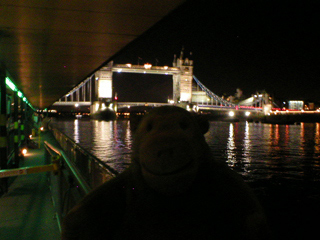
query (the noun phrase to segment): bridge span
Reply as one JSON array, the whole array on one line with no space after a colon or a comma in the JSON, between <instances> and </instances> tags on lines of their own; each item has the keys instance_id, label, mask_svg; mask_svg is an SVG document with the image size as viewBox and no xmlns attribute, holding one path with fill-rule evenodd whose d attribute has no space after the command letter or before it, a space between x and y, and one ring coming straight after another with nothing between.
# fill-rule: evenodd
<instances>
[{"instance_id":1,"label":"bridge span","mask_svg":"<svg viewBox=\"0 0 320 240\"><path fill-rule=\"evenodd\" d=\"M258 94L247 101L242 102L241 105L230 102L214 93L203 84L197 77L193 75L193 61L183 56L182 50L178 59L175 55L171 68L170 66L153 66L148 63L141 65L133 65L129 63L125 64L115 64L111 61L105 66L98 70L92 75L76 86L52 105L53 108L72 106L77 110L90 108L90 114L93 115L102 111L111 110L116 112L120 109L135 107L153 107L167 105L176 105L196 112L201 111L214 111L237 110L241 111L245 108L250 112L270 111L271 107L270 101L267 94ZM119 102L117 94L114 90L113 85L113 72L122 73L159 74L172 76L172 98L165 103L143 102Z\"/></svg>"},{"instance_id":2,"label":"bridge span","mask_svg":"<svg viewBox=\"0 0 320 240\"><path fill-rule=\"evenodd\" d=\"M113 72L122 73L158 74L172 76L172 98L168 99L168 103L147 103L149 105L164 105L171 104L188 106L201 105L205 104L215 106L221 106L233 108L236 107L236 104L229 102L211 91L193 75L193 60L183 57L183 52L181 52L179 58L174 57L174 60L172 66L152 66L151 64L147 63L143 65L133 65L129 63L125 64L115 64L111 61L75 87L52 105L53 107L74 105L75 106L90 106L90 113L93 114L106 108L111 108L122 107L129 104L117 102L117 94L113 88ZM140 106L146 104L146 103L131 103L131 105Z\"/></svg>"}]
</instances>

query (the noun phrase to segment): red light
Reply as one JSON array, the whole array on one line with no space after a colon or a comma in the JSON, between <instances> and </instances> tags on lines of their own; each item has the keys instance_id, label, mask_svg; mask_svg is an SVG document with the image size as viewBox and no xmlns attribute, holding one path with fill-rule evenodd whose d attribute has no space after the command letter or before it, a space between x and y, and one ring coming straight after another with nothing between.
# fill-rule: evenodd
<instances>
[{"instance_id":1,"label":"red light","mask_svg":"<svg viewBox=\"0 0 320 240\"><path fill-rule=\"evenodd\" d=\"M114 99L117 100L118 100L118 97L116 95Z\"/></svg>"}]
</instances>

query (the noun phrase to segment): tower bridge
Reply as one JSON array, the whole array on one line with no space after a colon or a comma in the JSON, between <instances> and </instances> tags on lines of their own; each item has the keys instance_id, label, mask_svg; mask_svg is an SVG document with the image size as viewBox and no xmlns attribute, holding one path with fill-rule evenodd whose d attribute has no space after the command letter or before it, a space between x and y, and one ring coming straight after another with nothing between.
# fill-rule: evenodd
<instances>
[{"instance_id":1,"label":"tower bridge","mask_svg":"<svg viewBox=\"0 0 320 240\"><path fill-rule=\"evenodd\" d=\"M179 59L175 56L172 66L153 66L148 63L141 65L134 65L129 63L125 64L115 64L111 61L75 87L52 105L53 107L64 106L90 106L90 113L94 114L109 108L117 111L117 108L121 108L131 106L156 106L173 104L185 107L192 105L195 110L208 109L215 110L225 108L223 109L237 108L236 104L230 102L215 94L204 85L197 77L193 75L193 61L187 58L183 58L183 52L181 52ZM159 74L172 76L172 83L173 97L166 103L148 103L144 102L126 103L117 102L117 94L113 90L113 72L122 73ZM253 102L250 107L254 106ZM254 108L259 110L261 108Z\"/></svg>"}]
</instances>

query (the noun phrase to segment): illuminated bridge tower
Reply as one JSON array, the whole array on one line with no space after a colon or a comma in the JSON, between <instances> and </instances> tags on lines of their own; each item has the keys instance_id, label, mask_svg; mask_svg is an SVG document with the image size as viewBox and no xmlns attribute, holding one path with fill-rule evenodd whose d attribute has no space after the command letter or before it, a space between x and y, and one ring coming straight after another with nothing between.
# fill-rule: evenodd
<instances>
[{"instance_id":1,"label":"illuminated bridge tower","mask_svg":"<svg viewBox=\"0 0 320 240\"><path fill-rule=\"evenodd\" d=\"M90 113L93 114L99 111L104 110L107 108L113 109L114 108L112 100L113 95L112 88L112 61L108 66L103 68L94 73L95 81L94 94L92 104L90 107Z\"/></svg>"},{"instance_id":2,"label":"illuminated bridge tower","mask_svg":"<svg viewBox=\"0 0 320 240\"><path fill-rule=\"evenodd\" d=\"M191 103L192 97L192 91L193 69L193 61L188 59L188 58L183 59L183 51L181 51L180 58L176 59L176 55L175 55L173 63L173 67L180 69L180 73L173 74L173 101L176 103Z\"/></svg>"}]
</instances>

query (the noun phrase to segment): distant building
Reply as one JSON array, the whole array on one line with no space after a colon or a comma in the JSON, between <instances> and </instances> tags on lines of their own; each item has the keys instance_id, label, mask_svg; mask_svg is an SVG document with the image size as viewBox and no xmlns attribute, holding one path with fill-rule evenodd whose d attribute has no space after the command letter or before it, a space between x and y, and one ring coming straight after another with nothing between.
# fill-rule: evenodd
<instances>
[{"instance_id":1,"label":"distant building","mask_svg":"<svg viewBox=\"0 0 320 240\"><path fill-rule=\"evenodd\" d=\"M315 110L315 103L313 102L309 102L308 106L308 110Z\"/></svg>"},{"instance_id":2,"label":"distant building","mask_svg":"<svg viewBox=\"0 0 320 240\"><path fill-rule=\"evenodd\" d=\"M288 109L295 110L303 110L304 108L304 101L298 100L292 100L288 101Z\"/></svg>"}]
</instances>

